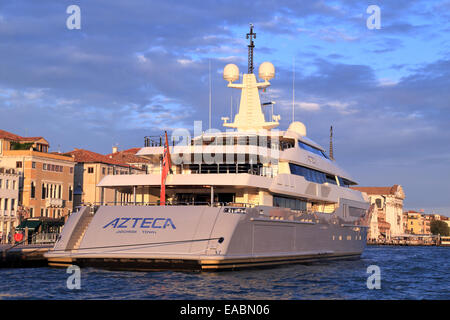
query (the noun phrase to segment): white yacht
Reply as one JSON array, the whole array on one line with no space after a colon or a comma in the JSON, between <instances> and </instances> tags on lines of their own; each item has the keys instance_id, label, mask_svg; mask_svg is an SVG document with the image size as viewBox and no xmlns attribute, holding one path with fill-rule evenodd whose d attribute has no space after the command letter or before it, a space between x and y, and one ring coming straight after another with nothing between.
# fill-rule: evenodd
<instances>
[{"instance_id":1,"label":"white yacht","mask_svg":"<svg viewBox=\"0 0 450 320\"><path fill-rule=\"evenodd\" d=\"M361 192L349 188L356 181L328 156L323 148L308 137L305 124L293 121L285 131L275 129L279 124L280 117L275 115L266 121L258 91L269 86L276 70L270 62L263 62L258 68L259 83L253 71L253 27L250 32L248 73L240 77L238 66L231 64L225 66L223 76L230 88L241 90L239 111L231 123L228 118L222 118L226 131L201 132L191 138L186 134L172 134L170 147L155 144L146 138L145 146L136 154L150 160L151 164L147 174L131 175L108 175L98 183L104 193L105 189L114 189L114 201L82 207L71 215L53 249L46 254L50 266L66 266L71 264L116 269L143 270L167 269L208 271L277 265L325 259L358 258L365 248L369 205ZM163 156L168 147L171 159L171 171L163 182ZM165 203L160 203L162 183L165 187Z\"/></svg>"}]
</instances>

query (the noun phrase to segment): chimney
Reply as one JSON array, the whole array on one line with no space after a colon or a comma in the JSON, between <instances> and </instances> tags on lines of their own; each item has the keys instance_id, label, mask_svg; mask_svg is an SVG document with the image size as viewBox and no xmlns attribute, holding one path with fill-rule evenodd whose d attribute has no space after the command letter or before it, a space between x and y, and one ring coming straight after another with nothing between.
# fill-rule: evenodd
<instances>
[{"instance_id":1,"label":"chimney","mask_svg":"<svg viewBox=\"0 0 450 320\"><path fill-rule=\"evenodd\" d=\"M118 147L117 146L113 146L112 148L112 152L113 154L118 152Z\"/></svg>"}]
</instances>

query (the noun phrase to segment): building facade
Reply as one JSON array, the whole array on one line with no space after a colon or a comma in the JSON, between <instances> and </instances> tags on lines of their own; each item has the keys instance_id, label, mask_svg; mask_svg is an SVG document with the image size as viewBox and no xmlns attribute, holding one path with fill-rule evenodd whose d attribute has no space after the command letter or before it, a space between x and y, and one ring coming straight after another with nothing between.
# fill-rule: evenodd
<instances>
[{"instance_id":1,"label":"building facade","mask_svg":"<svg viewBox=\"0 0 450 320\"><path fill-rule=\"evenodd\" d=\"M391 237L400 236L404 233L403 210L403 203L405 196L403 189L400 185L394 185L390 187L351 187L351 189L358 190L367 194L371 204L374 206L372 213L368 238L370 240L378 240L383 239L390 240Z\"/></svg>"},{"instance_id":2,"label":"building facade","mask_svg":"<svg viewBox=\"0 0 450 320\"><path fill-rule=\"evenodd\" d=\"M20 175L16 173L14 169L0 167L0 243L8 243L12 240L10 238L15 228L19 222L17 212L19 201L19 179Z\"/></svg>"},{"instance_id":3,"label":"building facade","mask_svg":"<svg viewBox=\"0 0 450 320\"><path fill-rule=\"evenodd\" d=\"M404 226L405 224L404 232L408 234L421 235L431 235L431 223L433 220L438 221L443 221L450 226L449 222L447 217L436 214L426 214L411 210L404 213L404 216L406 220Z\"/></svg>"},{"instance_id":4,"label":"building facade","mask_svg":"<svg viewBox=\"0 0 450 320\"><path fill-rule=\"evenodd\" d=\"M33 137L31 138L23 137L4 131L0 131L0 142L2 149L0 156L1 164L5 166L14 168L16 172L20 174L19 183L19 214L21 219L41 217L52 219L60 219L69 215L73 210L73 185L74 177L73 173L75 164L72 157L47 152L49 149L49 144L43 137Z\"/></svg>"}]
</instances>

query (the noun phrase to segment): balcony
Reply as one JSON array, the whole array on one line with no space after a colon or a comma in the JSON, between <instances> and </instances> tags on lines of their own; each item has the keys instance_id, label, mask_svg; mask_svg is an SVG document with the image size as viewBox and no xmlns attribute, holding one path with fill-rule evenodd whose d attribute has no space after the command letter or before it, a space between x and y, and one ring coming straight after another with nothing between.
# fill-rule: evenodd
<instances>
[{"instance_id":1,"label":"balcony","mask_svg":"<svg viewBox=\"0 0 450 320\"><path fill-rule=\"evenodd\" d=\"M63 208L64 206L64 201L63 199L51 198L47 198L46 201L46 206L47 208L51 207L56 208Z\"/></svg>"},{"instance_id":2,"label":"balcony","mask_svg":"<svg viewBox=\"0 0 450 320\"><path fill-rule=\"evenodd\" d=\"M0 217L15 217L16 215L16 211L12 210L0 210Z\"/></svg>"}]
</instances>

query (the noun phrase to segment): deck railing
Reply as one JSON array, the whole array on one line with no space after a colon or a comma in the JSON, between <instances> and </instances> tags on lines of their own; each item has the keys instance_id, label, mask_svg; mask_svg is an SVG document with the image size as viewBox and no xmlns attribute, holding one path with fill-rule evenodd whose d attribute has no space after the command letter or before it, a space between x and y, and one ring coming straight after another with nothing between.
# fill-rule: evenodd
<instances>
[{"instance_id":1,"label":"deck railing","mask_svg":"<svg viewBox=\"0 0 450 320\"><path fill-rule=\"evenodd\" d=\"M171 202L166 202L165 205L168 206L207 206L222 207L226 206L233 207L241 207L250 208L256 206L256 204L248 203L226 202L213 202L211 206L211 202L203 202L195 201L191 202L185 201L173 201ZM106 202L102 203L98 202L92 203L84 203L80 206L96 207L94 206L160 206L160 202L122 202L119 201L115 202Z\"/></svg>"},{"instance_id":2,"label":"deck railing","mask_svg":"<svg viewBox=\"0 0 450 320\"><path fill-rule=\"evenodd\" d=\"M36 244L50 244L55 243L59 233L39 233L33 238L31 243Z\"/></svg>"}]
</instances>

